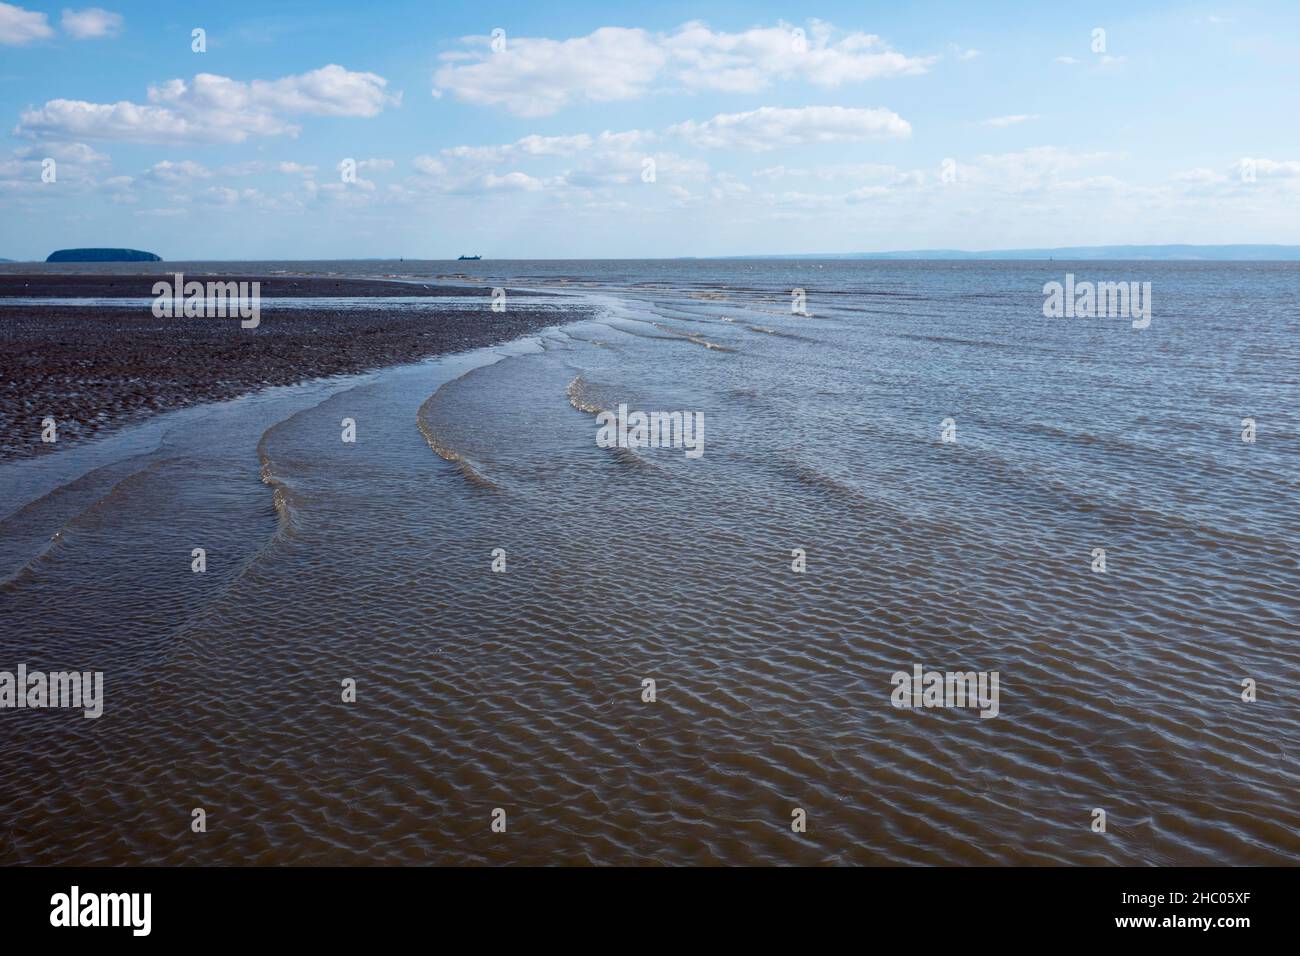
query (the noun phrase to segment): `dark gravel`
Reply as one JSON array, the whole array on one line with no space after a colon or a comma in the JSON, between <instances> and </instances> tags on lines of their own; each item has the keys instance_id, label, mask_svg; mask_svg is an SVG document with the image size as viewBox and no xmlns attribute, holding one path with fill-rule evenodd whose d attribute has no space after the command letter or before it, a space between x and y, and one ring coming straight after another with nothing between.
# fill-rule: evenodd
<instances>
[{"instance_id":1,"label":"dark gravel","mask_svg":"<svg viewBox=\"0 0 1300 956\"><path fill-rule=\"evenodd\" d=\"M0 460L39 455L165 410L238 396L267 386L288 385L320 377L357 372L500 343L582 316L582 310L557 297L555 306L508 307L506 312L491 312L488 289L443 286L431 288L371 280L276 277L219 277L221 281L260 279L262 296L316 296L481 295L483 305L412 303L410 307L277 308L263 304L258 328L242 329L238 318L155 318L147 307L6 306L4 296L81 297L151 297L156 276L96 276L0 275ZM47 415L58 420L58 443L41 443L41 422Z\"/></svg>"}]
</instances>

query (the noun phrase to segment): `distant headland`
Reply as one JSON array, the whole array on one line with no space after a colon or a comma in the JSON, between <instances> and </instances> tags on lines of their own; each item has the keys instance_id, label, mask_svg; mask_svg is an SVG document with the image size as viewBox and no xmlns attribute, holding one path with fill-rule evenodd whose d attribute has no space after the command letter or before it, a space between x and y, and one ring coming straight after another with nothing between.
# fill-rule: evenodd
<instances>
[{"instance_id":1,"label":"distant headland","mask_svg":"<svg viewBox=\"0 0 1300 956\"><path fill-rule=\"evenodd\" d=\"M58 250L50 254L45 261L49 263L66 262L148 262L162 261L161 257L150 252L121 248L77 248Z\"/></svg>"},{"instance_id":2,"label":"distant headland","mask_svg":"<svg viewBox=\"0 0 1300 956\"><path fill-rule=\"evenodd\" d=\"M1240 261L1300 261L1300 245L1257 244L1211 245L1165 244L1161 245L1114 245L1013 249L978 251L943 249L871 252L807 254L785 254L720 257L728 259L807 259L974 260L1019 260L1042 259L1079 260Z\"/></svg>"}]
</instances>

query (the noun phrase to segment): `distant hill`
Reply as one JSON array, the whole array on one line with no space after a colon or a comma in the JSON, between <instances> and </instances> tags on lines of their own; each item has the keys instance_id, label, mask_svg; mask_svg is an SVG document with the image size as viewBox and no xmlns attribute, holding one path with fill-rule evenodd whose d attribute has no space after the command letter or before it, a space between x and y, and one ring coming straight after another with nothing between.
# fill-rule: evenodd
<instances>
[{"instance_id":1,"label":"distant hill","mask_svg":"<svg viewBox=\"0 0 1300 956\"><path fill-rule=\"evenodd\" d=\"M974 251L942 249L879 252L747 256L725 257L733 259L933 259L952 260L1049 259L1072 260L1280 260L1291 261L1300 260L1300 246L1258 244L1210 245L1168 244L1164 245L1132 245L1090 246Z\"/></svg>"},{"instance_id":2,"label":"distant hill","mask_svg":"<svg viewBox=\"0 0 1300 956\"><path fill-rule=\"evenodd\" d=\"M0 258L0 263L10 263L16 261L10 259L4 258Z\"/></svg>"},{"instance_id":3,"label":"distant hill","mask_svg":"<svg viewBox=\"0 0 1300 956\"><path fill-rule=\"evenodd\" d=\"M63 262L127 262L162 261L158 255L148 252L138 250L117 248L78 248L58 250L48 255L46 262L52 263Z\"/></svg>"}]
</instances>

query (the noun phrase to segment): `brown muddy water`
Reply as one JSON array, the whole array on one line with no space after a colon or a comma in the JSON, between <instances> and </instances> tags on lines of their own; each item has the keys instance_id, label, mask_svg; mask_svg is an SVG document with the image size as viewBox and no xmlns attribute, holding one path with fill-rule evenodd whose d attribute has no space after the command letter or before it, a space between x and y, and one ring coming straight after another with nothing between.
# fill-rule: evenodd
<instances>
[{"instance_id":1,"label":"brown muddy water","mask_svg":"<svg viewBox=\"0 0 1300 956\"><path fill-rule=\"evenodd\" d=\"M553 327L502 345L175 410L54 453L0 465L0 669L103 671L103 716L67 709L0 709L0 864L1236 864L1300 862L1300 602L1296 558L1300 535L1300 274L1292 263L481 263L467 280L567 293ZM1043 318L1044 282L1151 280L1153 322ZM893 674L924 670L998 673L997 716L968 707L894 707ZM617 409L703 414L702 449L601 447L597 413ZM419 263L320 264L320 271L421 275ZM791 314L792 288L806 289L808 315ZM206 810L206 833L191 830L193 809ZM1256 441L1242 442L1242 418L1255 420ZM192 571L192 549L205 549L206 571Z\"/></svg>"}]
</instances>

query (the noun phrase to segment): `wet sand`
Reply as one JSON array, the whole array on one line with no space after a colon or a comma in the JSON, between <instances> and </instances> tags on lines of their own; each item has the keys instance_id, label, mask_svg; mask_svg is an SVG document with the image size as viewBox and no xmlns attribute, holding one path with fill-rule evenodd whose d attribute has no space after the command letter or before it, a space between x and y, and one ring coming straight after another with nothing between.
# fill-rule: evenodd
<instances>
[{"instance_id":1,"label":"wet sand","mask_svg":"<svg viewBox=\"0 0 1300 956\"><path fill-rule=\"evenodd\" d=\"M0 460L38 455L166 410L239 396L268 386L288 385L326 376L347 374L505 342L567 319L564 309L512 306L502 313L490 311L490 292L484 288L327 277L186 275L186 281L259 281L262 299L335 297L482 297L482 307L461 303L444 308L368 309L355 303L307 308L264 306L259 327L244 330L237 319L155 318L148 307L5 304L12 298L150 298L159 275L0 275ZM41 442L41 423L48 415L58 422L57 443Z\"/></svg>"},{"instance_id":2,"label":"wet sand","mask_svg":"<svg viewBox=\"0 0 1300 956\"><path fill-rule=\"evenodd\" d=\"M413 297L487 295L482 286L464 286L364 278L349 278L332 276L242 275L183 273L186 281L259 282L263 298L359 296L409 296ZM7 297L126 297L153 297L153 287L156 282L173 280L173 271L146 274L107 274L65 275L54 273L26 274L0 273L0 308Z\"/></svg>"}]
</instances>

